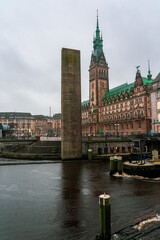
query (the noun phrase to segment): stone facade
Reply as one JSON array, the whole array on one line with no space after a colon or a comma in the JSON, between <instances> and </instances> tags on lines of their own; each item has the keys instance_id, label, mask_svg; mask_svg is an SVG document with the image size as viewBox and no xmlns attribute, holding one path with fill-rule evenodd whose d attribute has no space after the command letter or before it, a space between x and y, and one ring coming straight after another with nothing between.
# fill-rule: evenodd
<instances>
[{"instance_id":1,"label":"stone facade","mask_svg":"<svg viewBox=\"0 0 160 240\"><path fill-rule=\"evenodd\" d=\"M107 153L110 154L125 153L129 153L133 152L133 141L119 141L113 140L115 141L107 141ZM106 146L105 142L101 141L97 141L95 140L91 142L86 141L86 142L84 141L82 145L82 151L83 155L87 155L88 153L88 149L92 149L93 156L94 155L101 154L105 154L105 150Z\"/></svg>"},{"instance_id":2,"label":"stone facade","mask_svg":"<svg viewBox=\"0 0 160 240\"><path fill-rule=\"evenodd\" d=\"M80 51L76 50L66 49L62 49L62 55L61 90L61 113L62 119L61 123L62 125L61 130L62 134L61 141L61 157L64 161L64 159L72 159L81 158L82 152L82 141L81 118L81 85L80 62Z\"/></svg>"}]
</instances>

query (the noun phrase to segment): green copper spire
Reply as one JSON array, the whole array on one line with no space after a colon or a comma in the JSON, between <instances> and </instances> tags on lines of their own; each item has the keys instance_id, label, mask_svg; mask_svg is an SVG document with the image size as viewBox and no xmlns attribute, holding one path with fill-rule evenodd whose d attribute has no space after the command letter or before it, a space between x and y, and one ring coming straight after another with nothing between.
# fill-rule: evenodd
<instances>
[{"instance_id":1,"label":"green copper spire","mask_svg":"<svg viewBox=\"0 0 160 240\"><path fill-rule=\"evenodd\" d=\"M152 76L150 69L150 61L148 59L148 75L147 76L148 80L151 80Z\"/></svg>"},{"instance_id":2,"label":"green copper spire","mask_svg":"<svg viewBox=\"0 0 160 240\"><path fill-rule=\"evenodd\" d=\"M98 9L97 11L97 24L96 31L96 35L93 40L93 47L94 49L93 54L95 58L95 61L98 62L100 54L103 52L103 43L102 34L100 38L100 35L99 25L98 16Z\"/></svg>"},{"instance_id":3,"label":"green copper spire","mask_svg":"<svg viewBox=\"0 0 160 240\"><path fill-rule=\"evenodd\" d=\"M96 38L99 39L100 37L99 23L98 20L98 9L97 12L97 23L96 34Z\"/></svg>"}]
</instances>

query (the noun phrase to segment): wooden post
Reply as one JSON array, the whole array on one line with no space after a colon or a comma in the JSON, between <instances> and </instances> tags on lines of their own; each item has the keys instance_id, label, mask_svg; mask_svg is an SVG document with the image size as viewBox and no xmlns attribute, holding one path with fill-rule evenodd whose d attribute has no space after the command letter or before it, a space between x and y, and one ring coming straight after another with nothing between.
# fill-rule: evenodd
<instances>
[{"instance_id":1,"label":"wooden post","mask_svg":"<svg viewBox=\"0 0 160 240\"><path fill-rule=\"evenodd\" d=\"M122 156L118 157L118 163L117 167L119 175L120 174L122 174L122 170L123 166L122 161L122 157L120 157Z\"/></svg>"},{"instance_id":2,"label":"wooden post","mask_svg":"<svg viewBox=\"0 0 160 240\"><path fill-rule=\"evenodd\" d=\"M110 173L111 175L115 173L115 166L114 157L110 157Z\"/></svg>"},{"instance_id":3,"label":"wooden post","mask_svg":"<svg viewBox=\"0 0 160 240\"><path fill-rule=\"evenodd\" d=\"M88 160L92 160L92 149L88 149Z\"/></svg>"},{"instance_id":4,"label":"wooden post","mask_svg":"<svg viewBox=\"0 0 160 240\"><path fill-rule=\"evenodd\" d=\"M100 195L99 198L99 210L100 226L100 239L106 240L110 240L111 238L111 211L110 207L111 209L110 195L103 193L105 194Z\"/></svg>"}]
</instances>

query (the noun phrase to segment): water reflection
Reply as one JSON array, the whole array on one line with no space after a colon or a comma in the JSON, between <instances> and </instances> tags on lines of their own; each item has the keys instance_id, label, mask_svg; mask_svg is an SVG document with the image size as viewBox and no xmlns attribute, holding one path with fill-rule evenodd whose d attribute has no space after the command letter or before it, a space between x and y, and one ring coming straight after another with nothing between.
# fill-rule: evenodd
<instances>
[{"instance_id":1,"label":"water reflection","mask_svg":"<svg viewBox=\"0 0 160 240\"><path fill-rule=\"evenodd\" d=\"M79 225L79 219L80 203L80 199L81 171L82 166L81 164L71 163L63 163L62 166L62 196L64 207L64 223L63 221L64 227L78 227Z\"/></svg>"},{"instance_id":2,"label":"water reflection","mask_svg":"<svg viewBox=\"0 0 160 240\"><path fill-rule=\"evenodd\" d=\"M65 162L57 164L18 166L5 166L0 168L0 204L1 208L0 221L0 240L10 240L14 239L19 240L58 240L87 240L93 239L99 230L98 203L98 196L103 192L111 194L111 206L112 226L123 223L123 218L130 216L134 216L135 213L153 206L159 203L160 199L160 181L155 182L151 181L141 180L126 178L117 178L109 175L109 163L103 162Z\"/></svg>"}]
</instances>

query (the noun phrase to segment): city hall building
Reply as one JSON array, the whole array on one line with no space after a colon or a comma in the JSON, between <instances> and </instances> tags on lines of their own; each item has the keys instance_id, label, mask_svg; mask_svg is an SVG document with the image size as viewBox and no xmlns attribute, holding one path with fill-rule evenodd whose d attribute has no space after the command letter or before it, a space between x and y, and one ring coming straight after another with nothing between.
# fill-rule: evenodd
<instances>
[{"instance_id":1,"label":"city hall building","mask_svg":"<svg viewBox=\"0 0 160 240\"><path fill-rule=\"evenodd\" d=\"M97 15L97 21L96 34L93 40L93 52L91 56L91 60L89 68L89 100L82 102L82 135L85 136L94 135L92 136L102 135L107 132L113 135L126 135L135 134L150 133L152 124L151 121L151 102L150 93L152 89L152 84L153 82L149 62L148 65L148 74L146 77L142 77L138 65L135 75L135 79L131 84L126 83L112 89L109 89L109 68L103 50L103 41L102 36L100 36L99 24Z\"/></svg>"}]
</instances>

